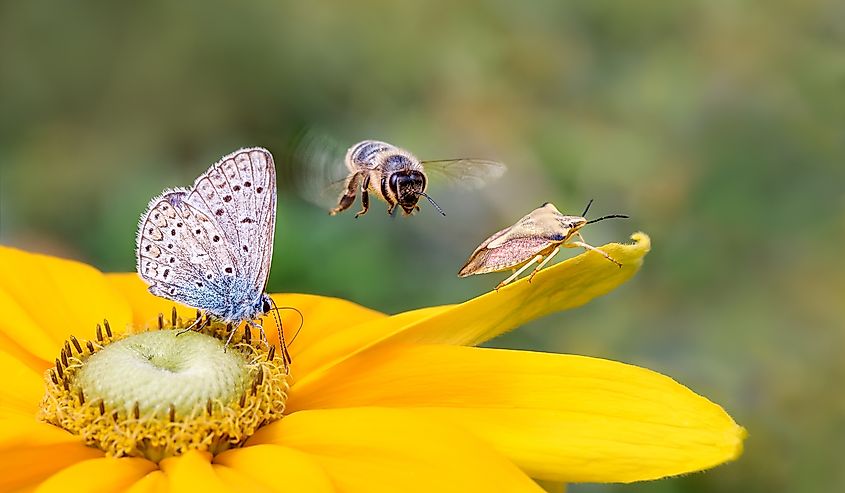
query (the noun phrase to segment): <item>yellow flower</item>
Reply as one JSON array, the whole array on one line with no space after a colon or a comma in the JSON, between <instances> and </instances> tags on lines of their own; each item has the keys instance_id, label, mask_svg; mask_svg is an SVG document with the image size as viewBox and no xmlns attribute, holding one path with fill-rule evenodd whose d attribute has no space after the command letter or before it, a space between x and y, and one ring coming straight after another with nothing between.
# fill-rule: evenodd
<instances>
[{"instance_id":1,"label":"yellow flower","mask_svg":"<svg viewBox=\"0 0 845 493\"><path fill-rule=\"evenodd\" d=\"M594 253L585 253L540 272L530 284L525 280L458 305L426 308L390 316L342 300L310 295L272 295L278 306L295 306L304 314L305 326L293 346L290 387L283 418L263 426L241 446L216 454L193 451L157 462L137 457L114 458L84 443L81 437L36 419L45 391L45 378L69 336L92 341L96 324L107 318L114 331L154 325L159 313L169 313L172 303L150 295L135 274L103 274L84 264L0 247L0 369L4 383L0 388L0 490L77 491L274 491L322 492L435 491L541 491L532 478L555 482L627 482L659 478L708 468L739 456L745 432L718 406L667 377L642 368L597 358L471 347L547 313L578 306L617 287L636 272L649 248L649 237L638 232L632 245L611 244L601 247L625 266L620 269ZM194 310L179 306L180 317L192 318Z\"/></svg>"}]
</instances>

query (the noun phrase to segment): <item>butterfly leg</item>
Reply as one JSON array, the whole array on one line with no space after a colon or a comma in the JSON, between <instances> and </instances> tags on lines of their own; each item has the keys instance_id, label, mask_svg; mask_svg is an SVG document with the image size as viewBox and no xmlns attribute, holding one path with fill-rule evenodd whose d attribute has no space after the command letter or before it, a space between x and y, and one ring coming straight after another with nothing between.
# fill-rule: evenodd
<instances>
[{"instance_id":1,"label":"butterfly leg","mask_svg":"<svg viewBox=\"0 0 845 493\"><path fill-rule=\"evenodd\" d=\"M370 181L370 176L368 173L364 178L361 184L361 194L362 210L355 214L356 218L364 214L368 211L369 205L369 200L368 189Z\"/></svg>"},{"instance_id":2,"label":"butterfly leg","mask_svg":"<svg viewBox=\"0 0 845 493\"><path fill-rule=\"evenodd\" d=\"M362 174L359 172L351 175L348 179L346 185L345 190L339 199L338 205L330 211L330 215L334 215L347 209L353 204L357 191L358 180L360 179Z\"/></svg>"},{"instance_id":3,"label":"butterfly leg","mask_svg":"<svg viewBox=\"0 0 845 493\"><path fill-rule=\"evenodd\" d=\"M192 323L180 331L178 331L176 335L178 336L191 331L195 330L199 331L204 327L206 322L205 317L200 314L198 309L198 315Z\"/></svg>"},{"instance_id":4,"label":"butterfly leg","mask_svg":"<svg viewBox=\"0 0 845 493\"><path fill-rule=\"evenodd\" d=\"M528 262L520 268L509 277L498 284L495 288L497 291L504 286L508 284L518 277L519 275L532 265L543 258L543 255L536 255L532 260Z\"/></svg>"},{"instance_id":5,"label":"butterfly leg","mask_svg":"<svg viewBox=\"0 0 845 493\"><path fill-rule=\"evenodd\" d=\"M537 273L540 270L560 251L560 246L556 246L542 261L531 273L528 278L528 281L531 282L533 278Z\"/></svg>"},{"instance_id":6,"label":"butterfly leg","mask_svg":"<svg viewBox=\"0 0 845 493\"><path fill-rule=\"evenodd\" d=\"M587 250L593 251L601 255L621 268L622 264L613 258L608 254L602 250L586 243L580 233L575 233L581 241L575 241L563 244L563 246L570 248L581 247Z\"/></svg>"}]
</instances>

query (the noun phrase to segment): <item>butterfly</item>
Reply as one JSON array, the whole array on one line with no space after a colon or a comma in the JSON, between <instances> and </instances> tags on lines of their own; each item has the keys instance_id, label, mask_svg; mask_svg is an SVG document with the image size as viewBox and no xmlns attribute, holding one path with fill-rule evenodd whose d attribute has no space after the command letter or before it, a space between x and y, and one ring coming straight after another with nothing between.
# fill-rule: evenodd
<instances>
[{"instance_id":1,"label":"butterfly","mask_svg":"<svg viewBox=\"0 0 845 493\"><path fill-rule=\"evenodd\" d=\"M276 173L272 154L265 149L256 147L241 149L223 157L195 180L192 187L168 189L150 201L146 210L140 217L137 239L137 270L152 294L196 308L219 320L237 325L244 321L260 330L262 340L266 340L263 328L255 321L270 311L275 304L265 290L271 262L275 224L276 202ZM286 364L290 359L280 330L280 339Z\"/></svg>"}]
</instances>

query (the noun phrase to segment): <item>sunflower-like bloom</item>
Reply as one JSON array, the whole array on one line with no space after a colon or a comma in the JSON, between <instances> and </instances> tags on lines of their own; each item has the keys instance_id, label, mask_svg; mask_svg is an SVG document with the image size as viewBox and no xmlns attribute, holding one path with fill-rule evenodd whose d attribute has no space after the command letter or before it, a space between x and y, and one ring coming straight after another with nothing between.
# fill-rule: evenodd
<instances>
[{"instance_id":1,"label":"sunflower-like bloom","mask_svg":"<svg viewBox=\"0 0 845 493\"><path fill-rule=\"evenodd\" d=\"M272 295L277 305L296 307L304 315L305 326L290 349L292 360L283 414L259 425L256 431L233 446L156 457L117 456L92 445L91 439L67 431L74 423L58 426L44 421L45 391L57 388L56 367L73 369L68 357L86 352L104 338L97 327L106 317L114 333L154 326L161 312L168 318L173 303L150 295L135 274L105 274L81 263L0 247L0 368L5 383L0 387L0 491L128 491L403 492L542 491L537 482L628 482L653 479L706 469L739 456L744 432L723 409L662 374L622 363L590 357L471 347L548 313L579 306L614 289L637 272L649 247L649 237L638 232L632 245L610 244L601 248L624 265L621 269L593 253L585 253L540 272L530 284L525 280L460 304L425 308L389 316L340 299L298 294ZM178 307L179 320L195 317L193 309ZM114 412L112 426L132 417ZM297 327L295 318L282 325Z\"/></svg>"}]
</instances>

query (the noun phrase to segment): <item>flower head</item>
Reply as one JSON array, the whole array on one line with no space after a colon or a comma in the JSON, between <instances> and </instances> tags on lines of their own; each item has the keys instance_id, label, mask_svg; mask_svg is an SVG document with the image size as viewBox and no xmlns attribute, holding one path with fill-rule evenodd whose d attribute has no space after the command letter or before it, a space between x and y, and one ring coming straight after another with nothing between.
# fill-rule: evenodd
<instances>
[{"instance_id":1,"label":"flower head","mask_svg":"<svg viewBox=\"0 0 845 493\"><path fill-rule=\"evenodd\" d=\"M562 482L625 482L652 479L705 469L737 457L745 432L718 406L661 374L621 363L588 357L471 347L547 313L578 306L617 287L636 272L649 248L648 236L636 234L632 245L611 244L601 247L624 265L621 270L594 253L586 253L540 272L530 284L525 280L460 304L419 309L390 316L342 300L310 295L272 295L278 306L294 306L304 314L305 326L291 350L291 373L260 383L271 390L264 394L266 415L245 433L219 447L179 438L172 448L135 449L104 445L78 425L85 419L107 419L112 428L123 426L136 444L153 438L150 420L175 424L196 410L191 404L155 404L132 383L116 394L96 394L117 414L99 413L100 403L71 393L86 377L92 389L103 380L129 380L133 371L112 367L116 375L81 376L96 355L116 346L107 336L97 337L97 325L107 319L115 341L159 332L159 314L170 315L172 303L148 294L135 274L103 274L84 264L0 247L0 367L6 384L0 388L0 491L28 488L111 491L443 491L540 491L532 478ZM256 363L273 361L262 348L237 354L236 343L228 357L209 365L247 368L230 381L240 395L214 394L221 410L198 421L210 434L236 422L258 375L272 370ZM166 334L165 348L142 345L156 375L169 370L178 381L182 367L170 367L169 348L184 343ZM170 402L195 393L210 402L201 383L220 379L194 376L201 388L165 393ZM194 319L194 310L179 306L172 326ZM156 392L172 383L163 376L147 380ZM286 331L299 325L290 313L283 322ZM64 394L64 378L72 380Z\"/></svg>"}]
</instances>

